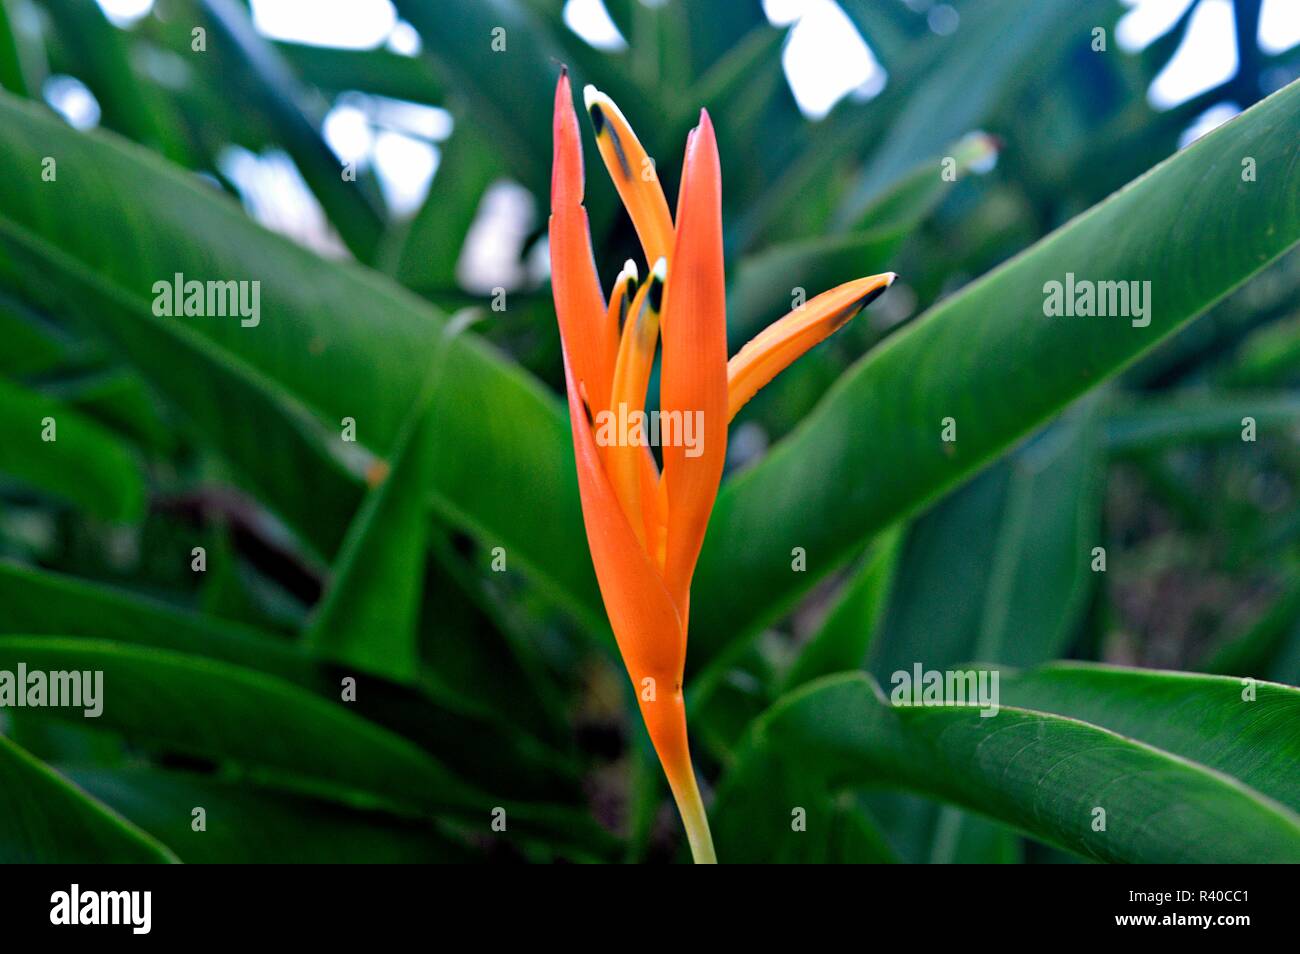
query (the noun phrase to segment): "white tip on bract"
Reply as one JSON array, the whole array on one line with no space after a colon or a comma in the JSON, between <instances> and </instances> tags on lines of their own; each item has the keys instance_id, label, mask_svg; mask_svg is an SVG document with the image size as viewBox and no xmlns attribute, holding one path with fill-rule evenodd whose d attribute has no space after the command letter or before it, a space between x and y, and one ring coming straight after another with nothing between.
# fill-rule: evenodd
<instances>
[{"instance_id":1,"label":"white tip on bract","mask_svg":"<svg viewBox=\"0 0 1300 954\"><path fill-rule=\"evenodd\" d=\"M666 258L661 256L654 264L651 272L652 276L662 281L666 281L667 263Z\"/></svg>"},{"instance_id":2,"label":"white tip on bract","mask_svg":"<svg viewBox=\"0 0 1300 954\"><path fill-rule=\"evenodd\" d=\"M588 83L583 89L584 104L589 114L593 107L597 105L609 116L616 117L620 124L625 127L629 126L626 119L617 105L609 96Z\"/></svg>"},{"instance_id":3,"label":"white tip on bract","mask_svg":"<svg viewBox=\"0 0 1300 954\"><path fill-rule=\"evenodd\" d=\"M627 277L634 285L639 281L639 272L636 263L631 259L627 259L620 275L620 281Z\"/></svg>"},{"instance_id":4,"label":"white tip on bract","mask_svg":"<svg viewBox=\"0 0 1300 954\"><path fill-rule=\"evenodd\" d=\"M892 285L899 277L897 273L891 272L890 273L886 273L887 277L886 283L886 287L892 286Z\"/></svg>"}]
</instances>

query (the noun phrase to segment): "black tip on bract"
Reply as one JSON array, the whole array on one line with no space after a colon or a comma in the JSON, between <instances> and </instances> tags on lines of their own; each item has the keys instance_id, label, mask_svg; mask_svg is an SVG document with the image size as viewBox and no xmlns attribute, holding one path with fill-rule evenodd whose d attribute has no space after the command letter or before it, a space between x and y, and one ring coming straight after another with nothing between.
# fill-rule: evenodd
<instances>
[{"instance_id":1,"label":"black tip on bract","mask_svg":"<svg viewBox=\"0 0 1300 954\"><path fill-rule=\"evenodd\" d=\"M861 298L856 304L856 310L863 310L877 299L889 288L889 284L883 284L873 289Z\"/></svg>"},{"instance_id":2,"label":"black tip on bract","mask_svg":"<svg viewBox=\"0 0 1300 954\"><path fill-rule=\"evenodd\" d=\"M655 313L661 313L664 287L664 282L660 276L652 273L650 280L650 287L647 293L647 298L649 306Z\"/></svg>"},{"instance_id":3,"label":"black tip on bract","mask_svg":"<svg viewBox=\"0 0 1300 954\"><path fill-rule=\"evenodd\" d=\"M590 108L589 112L595 134L598 136L602 133L605 125L605 119L602 109L598 103L593 103Z\"/></svg>"},{"instance_id":4,"label":"black tip on bract","mask_svg":"<svg viewBox=\"0 0 1300 954\"><path fill-rule=\"evenodd\" d=\"M889 284L884 284L873 289L859 299L843 309L843 312L832 320L831 326L833 330L838 330L854 318L879 297L888 289Z\"/></svg>"}]
</instances>

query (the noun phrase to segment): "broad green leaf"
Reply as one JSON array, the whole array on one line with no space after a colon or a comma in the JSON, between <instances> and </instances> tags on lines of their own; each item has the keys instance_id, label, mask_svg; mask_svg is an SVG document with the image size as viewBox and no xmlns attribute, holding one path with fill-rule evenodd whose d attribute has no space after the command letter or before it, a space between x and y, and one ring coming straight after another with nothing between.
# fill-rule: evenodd
<instances>
[{"instance_id":1,"label":"broad green leaf","mask_svg":"<svg viewBox=\"0 0 1300 954\"><path fill-rule=\"evenodd\" d=\"M1054 428L1010 458L1008 486L984 598L977 639L970 650L972 658L1005 660L1017 665L1035 665L1066 654L1085 608L1093 580L1092 550L1100 538L1103 465L1098 453L1096 428L1089 407Z\"/></svg>"},{"instance_id":2,"label":"broad green leaf","mask_svg":"<svg viewBox=\"0 0 1300 954\"><path fill-rule=\"evenodd\" d=\"M1035 75L1034 65L1056 64L1061 51L1072 43L1086 43L1091 27L1105 23L1114 12L1109 0L1005 0L964 10L960 28L948 37L935 37L899 77L891 77L905 100L880 147L873 153L856 188L847 197L838 217L841 228L859 219L874 199L914 163L978 127L1014 88L1031 82ZM1002 55L990 56L989 50L1000 50Z\"/></svg>"},{"instance_id":3,"label":"broad green leaf","mask_svg":"<svg viewBox=\"0 0 1300 954\"><path fill-rule=\"evenodd\" d=\"M354 805L481 825L488 832L493 807L503 806L522 831L552 835L584 850L604 851L610 839L590 819L568 807L520 803L478 791L452 775L445 766L409 739L276 677L216 661L159 650L144 650L103 640L0 636L0 669L15 671L20 661L31 671L86 670L103 672L103 706L93 728L115 730L137 744L211 760L245 770L252 779ZM82 710L46 707L27 710L31 715L84 725Z\"/></svg>"},{"instance_id":4,"label":"broad green leaf","mask_svg":"<svg viewBox=\"0 0 1300 954\"><path fill-rule=\"evenodd\" d=\"M11 0L0 0L0 86L19 95L27 95L29 91L19 40L13 28L13 19L9 7Z\"/></svg>"},{"instance_id":5,"label":"broad green leaf","mask_svg":"<svg viewBox=\"0 0 1300 954\"><path fill-rule=\"evenodd\" d=\"M973 132L950 145L944 153L918 165L879 193L864 209L854 227L858 229L878 230L893 227L912 228L930 214L948 194L959 179L995 158L999 150L996 140L984 133Z\"/></svg>"},{"instance_id":6,"label":"broad green leaf","mask_svg":"<svg viewBox=\"0 0 1300 954\"><path fill-rule=\"evenodd\" d=\"M850 194L837 196L839 207L831 225L840 230L850 229L919 162L939 155L946 146L985 124L994 109L1013 92L1036 79L1057 60L1056 53L1071 41L1084 43L1092 26L1107 22L1108 0L1003 0L963 12L961 28L945 37L922 30L924 41L914 44L900 63L889 65L889 81L884 93L867 103L843 102L824 122L809 130L802 153L789 163L783 175L756 202L746 219L743 244L779 236L804 202L846 162L866 152L869 158ZM994 62L987 53L992 48L1004 52Z\"/></svg>"},{"instance_id":7,"label":"broad green leaf","mask_svg":"<svg viewBox=\"0 0 1300 954\"><path fill-rule=\"evenodd\" d=\"M0 619L0 633L13 634L96 637L128 644L202 656L227 663L252 668L308 686L316 682L307 669L308 656L278 636L243 625L192 613L118 589L0 560L0 606L5 607Z\"/></svg>"},{"instance_id":8,"label":"broad green leaf","mask_svg":"<svg viewBox=\"0 0 1300 954\"><path fill-rule=\"evenodd\" d=\"M896 671L911 672L914 665L941 670L972 659L1011 658L1024 665L1046 662L1064 653L1083 610L1090 579L1089 559L1099 522L1100 478L1093 422L1086 416L1060 425L948 497L912 525L876 635L871 669L884 686ZM1007 860L1019 853L1018 840L1007 830L954 809L924 804L907 807L904 834L891 836L895 843L905 843L908 860L938 862Z\"/></svg>"},{"instance_id":9,"label":"broad green leaf","mask_svg":"<svg viewBox=\"0 0 1300 954\"><path fill-rule=\"evenodd\" d=\"M49 38L63 48L62 54L69 62L77 77L85 82L100 104L102 124L158 151L173 161L192 164L172 103L158 86L140 80L133 65L129 34L113 26L94 0L47 0L42 4L54 24Z\"/></svg>"},{"instance_id":10,"label":"broad green leaf","mask_svg":"<svg viewBox=\"0 0 1300 954\"><path fill-rule=\"evenodd\" d=\"M117 730L133 740L290 779L302 788L424 812L440 812L480 807L466 787L411 742L278 678L199 657L132 647L94 639L0 636L1 667L13 671L21 660L30 671L87 670L103 672L103 712L93 721L94 728ZM81 709L31 709L31 714L80 721L83 717Z\"/></svg>"},{"instance_id":11,"label":"broad green leaf","mask_svg":"<svg viewBox=\"0 0 1300 954\"><path fill-rule=\"evenodd\" d=\"M436 173L426 200L409 224L393 232L387 254L387 270L404 285L423 293L457 288L457 267L467 235L478 213L485 190L505 171L491 142L483 137L472 122L462 119L443 148Z\"/></svg>"},{"instance_id":12,"label":"broad green leaf","mask_svg":"<svg viewBox=\"0 0 1300 954\"><path fill-rule=\"evenodd\" d=\"M108 520L129 521L137 519L144 509L145 487L139 464L116 437L73 408L0 379L0 477L12 478Z\"/></svg>"},{"instance_id":13,"label":"broad green leaf","mask_svg":"<svg viewBox=\"0 0 1300 954\"><path fill-rule=\"evenodd\" d=\"M691 42L688 49L676 51L678 55L686 57L695 76L702 76L753 32L754 28L769 26L759 3L737 3L732 0L691 0L680 4L686 17L688 32Z\"/></svg>"},{"instance_id":14,"label":"broad green leaf","mask_svg":"<svg viewBox=\"0 0 1300 954\"><path fill-rule=\"evenodd\" d=\"M1272 387L1294 382L1300 375L1300 315L1290 319L1263 327L1249 336L1218 379L1227 386L1253 388Z\"/></svg>"},{"instance_id":15,"label":"broad green leaf","mask_svg":"<svg viewBox=\"0 0 1300 954\"><path fill-rule=\"evenodd\" d=\"M1215 674L1272 678L1282 681L1294 681L1294 677L1290 680L1282 680L1282 673L1277 670L1277 662L1300 631L1300 580L1292 579L1267 612L1238 637L1218 646L1197 665L1199 671Z\"/></svg>"},{"instance_id":16,"label":"broad green leaf","mask_svg":"<svg viewBox=\"0 0 1300 954\"><path fill-rule=\"evenodd\" d=\"M1300 812L1300 731L1300 689L1262 681L1187 673L1133 669L1078 663L1057 663L1024 672L1005 674L1000 683L1002 704L1052 713L1092 724L1153 746L1232 777L1295 812Z\"/></svg>"},{"instance_id":17,"label":"broad green leaf","mask_svg":"<svg viewBox=\"0 0 1300 954\"><path fill-rule=\"evenodd\" d=\"M871 670L884 685L895 671L909 671L917 661L927 668L942 668L973 659L1009 659L1016 665L1035 665L1061 656L1067 649L1091 584L1090 553L1099 529L1101 471L1092 421L1080 416L1063 422L948 497L914 523L903 548L887 610L874 645Z\"/></svg>"},{"instance_id":18,"label":"broad green leaf","mask_svg":"<svg viewBox=\"0 0 1300 954\"><path fill-rule=\"evenodd\" d=\"M43 393L65 403L107 427L127 437L146 449L167 452L175 449L175 438L160 415L156 400L143 381L133 370L118 368L94 370L52 381L43 388Z\"/></svg>"},{"instance_id":19,"label":"broad green leaf","mask_svg":"<svg viewBox=\"0 0 1300 954\"><path fill-rule=\"evenodd\" d=\"M502 788L523 797L561 793L571 770L560 759L529 736L543 724L535 716L509 721L514 709L486 713L466 705L460 693L446 692L436 680L422 679L421 693L348 670L329 670L280 636L237 623L188 612L109 587L0 561L0 632L9 635L74 636L203 657L278 677L326 698L338 699L343 675L358 679L356 711L409 737L417 738L425 748L439 754L461 775L489 788ZM531 683L517 676L506 660L492 659L494 673L511 704L529 713ZM441 593L440 609L447 612L449 594ZM461 646L461 656L478 656ZM485 692L471 694L482 702ZM209 565L220 557L209 553Z\"/></svg>"},{"instance_id":20,"label":"broad green leaf","mask_svg":"<svg viewBox=\"0 0 1300 954\"><path fill-rule=\"evenodd\" d=\"M445 95L442 85L427 61L422 58L405 56L382 48L370 49L343 49L277 41L273 46L303 81L330 93L356 91L429 105L441 105Z\"/></svg>"},{"instance_id":21,"label":"broad green leaf","mask_svg":"<svg viewBox=\"0 0 1300 954\"><path fill-rule=\"evenodd\" d=\"M731 861L765 861L805 834L790 831L790 811L822 792L869 787L901 789L927 795L997 819L1046 843L1099 861L1160 863L1300 861L1300 816L1239 780L1195 762L1076 719L1005 706L988 719L976 707L892 707L869 676L854 674L821 679L786 697L756 724L748 749L721 786L712 818L719 858ZM1271 748L1286 749L1288 726L1275 717L1260 724ZM1221 742L1238 759L1255 759L1252 746L1236 747L1230 737ZM1098 807L1105 810L1105 831L1093 830ZM809 811L808 829L829 821ZM1275 712L1290 707L1274 699Z\"/></svg>"},{"instance_id":22,"label":"broad green leaf","mask_svg":"<svg viewBox=\"0 0 1300 954\"><path fill-rule=\"evenodd\" d=\"M343 263L327 263L254 225L232 203L215 197L205 185L110 137L79 134L42 112L0 94L0 285L37 304L57 296L64 308L109 337L232 465L238 476L322 553L332 557L360 498L360 478L391 448L421 382L445 319L433 308L374 274ZM437 456L432 489L434 507L447 521L508 552L548 594L598 632L605 628L581 523L568 429L555 397L470 335L453 343L440 393L439 439L457 453ZM154 282L171 281L177 272L193 280L261 280L261 321L245 328L236 319L155 318L151 306ZM40 183L41 155L59 155L58 183ZM340 438L343 417L357 421L357 443L345 444ZM101 241L103 230L112 230L114 242Z\"/></svg>"},{"instance_id":23,"label":"broad green leaf","mask_svg":"<svg viewBox=\"0 0 1300 954\"><path fill-rule=\"evenodd\" d=\"M996 270L945 300L869 354L842 378L803 425L759 463L725 485L712 517L693 588L691 665L699 668L732 638L742 638L775 617L876 532L921 508L937 494L968 477L1084 392L1111 376L1247 280L1300 240L1300 200L1293 146L1300 127L1300 84L1293 84L1207 136ZM1125 318L1051 318L1044 316L1045 283L1065 280L1068 271L1089 280L1150 280L1154 304L1147 327L1135 327ZM788 556L795 545L806 548L809 571L791 574ZM1258 161L1258 182L1241 181L1241 156L1249 154ZM946 417L956 421L956 442L940 440Z\"/></svg>"},{"instance_id":24,"label":"broad green leaf","mask_svg":"<svg viewBox=\"0 0 1300 954\"><path fill-rule=\"evenodd\" d=\"M247 783L185 773L133 768L119 771L72 769L66 773L80 786L162 841L185 863L461 863L474 860L473 853L433 825L401 819L378 812L356 810L328 802L258 788ZM204 829L194 831L193 806L204 809Z\"/></svg>"},{"instance_id":25,"label":"broad green leaf","mask_svg":"<svg viewBox=\"0 0 1300 954\"><path fill-rule=\"evenodd\" d=\"M427 496L431 430L422 413L413 428L413 437L395 451L392 471L368 494L344 542L331 584L304 634L305 643L318 655L403 683L414 682L418 671L416 629L428 531Z\"/></svg>"},{"instance_id":26,"label":"broad green leaf","mask_svg":"<svg viewBox=\"0 0 1300 954\"><path fill-rule=\"evenodd\" d=\"M419 668L417 630L429 529L427 490L431 481L436 431L430 403L443 368L451 336L464 326L453 322L446 330L392 454L391 468L367 496L353 521L338 558L331 583L303 637L314 653L401 683L413 683Z\"/></svg>"},{"instance_id":27,"label":"broad green leaf","mask_svg":"<svg viewBox=\"0 0 1300 954\"><path fill-rule=\"evenodd\" d=\"M165 846L77 787L0 734L0 860L7 864L34 863L169 863L178 860Z\"/></svg>"},{"instance_id":28,"label":"broad green leaf","mask_svg":"<svg viewBox=\"0 0 1300 954\"><path fill-rule=\"evenodd\" d=\"M861 564L846 581L822 624L809 642L803 647L783 681L783 691L789 691L814 679L839 672L861 669L865 665L871 645L878 634L898 565L904 533L902 527L892 527L883 532L871 545Z\"/></svg>"},{"instance_id":29,"label":"broad green leaf","mask_svg":"<svg viewBox=\"0 0 1300 954\"><path fill-rule=\"evenodd\" d=\"M1105 425L1105 439L1110 453L1120 455L1200 442L1241 442L1248 420L1254 422L1255 440L1288 435L1300 420L1300 397L1286 393L1259 393L1255 394L1200 392L1182 394L1175 392L1166 396L1154 396L1118 405L1109 412Z\"/></svg>"},{"instance_id":30,"label":"broad green leaf","mask_svg":"<svg viewBox=\"0 0 1300 954\"><path fill-rule=\"evenodd\" d=\"M424 55L431 58L446 84L468 108L454 111L470 120L495 147L513 173L527 187L541 196L548 190L552 110L560 51L550 45L551 33L527 6L510 0L453 0L435 5L415 0L396 0L398 12L420 32Z\"/></svg>"},{"instance_id":31,"label":"broad green leaf","mask_svg":"<svg viewBox=\"0 0 1300 954\"><path fill-rule=\"evenodd\" d=\"M59 363L64 356L66 342L62 341L53 328L47 326L29 309L8 295L0 294L0 332L7 345L0 355L0 373L15 379L48 371Z\"/></svg>"}]
</instances>

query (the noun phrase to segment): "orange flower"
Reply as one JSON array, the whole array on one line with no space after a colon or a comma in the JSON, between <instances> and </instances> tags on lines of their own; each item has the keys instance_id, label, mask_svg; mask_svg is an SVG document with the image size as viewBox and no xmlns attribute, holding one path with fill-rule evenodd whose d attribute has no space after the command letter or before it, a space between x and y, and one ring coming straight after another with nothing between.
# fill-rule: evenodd
<instances>
[{"instance_id":1,"label":"orange flower","mask_svg":"<svg viewBox=\"0 0 1300 954\"><path fill-rule=\"evenodd\" d=\"M562 340L566 381L584 523L603 601L647 728L681 814L695 861L715 862L707 820L688 749L683 688L691 580L724 467L727 425L739 409L781 370L850 319L894 281L892 273L856 280L819 296L763 331L727 361L720 163L712 124L706 110L688 137L675 223L650 159L615 104L589 85L583 93L602 157L637 232L651 270L639 288L636 264L628 262L618 276L607 306L598 279L585 208L582 147L566 69L558 81L555 105L550 249L553 291ZM647 384L661 335L661 407L657 416L644 414ZM662 454L662 475L649 446L657 433Z\"/></svg>"}]
</instances>

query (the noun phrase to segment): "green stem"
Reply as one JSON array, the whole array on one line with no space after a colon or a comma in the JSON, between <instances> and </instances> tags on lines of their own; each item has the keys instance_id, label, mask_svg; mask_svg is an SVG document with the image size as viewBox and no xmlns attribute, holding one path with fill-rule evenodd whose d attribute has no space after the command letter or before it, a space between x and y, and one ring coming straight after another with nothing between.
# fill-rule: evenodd
<instances>
[{"instance_id":1,"label":"green stem","mask_svg":"<svg viewBox=\"0 0 1300 954\"><path fill-rule=\"evenodd\" d=\"M685 828L693 859L696 864L717 864L717 859L702 798L693 771L687 771L680 786L670 785Z\"/></svg>"}]
</instances>

